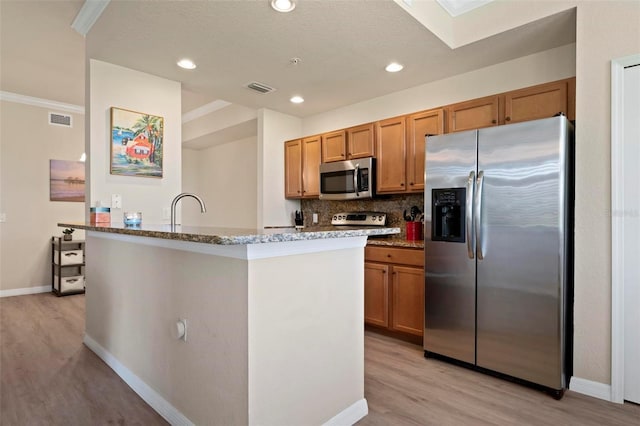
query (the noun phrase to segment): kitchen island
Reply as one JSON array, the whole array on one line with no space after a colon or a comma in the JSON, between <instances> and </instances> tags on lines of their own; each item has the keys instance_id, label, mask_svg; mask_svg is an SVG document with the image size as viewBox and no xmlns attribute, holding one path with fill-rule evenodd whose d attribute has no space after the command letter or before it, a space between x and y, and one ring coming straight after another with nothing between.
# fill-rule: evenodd
<instances>
[{"instance_id":1,"label":"kitchen island","mask_svg":"<svg viewBox=\"0 0 640 426\"><path fill-rule=\"evenodd\" d=\"M157 411L172 424L269 425L353 424L368 413L364 392L364 344L363 315L364 248L368 236L399 233L399 228L316 228L307 231L283 228L252 230L219 228L179 227L173 233L169 225L134 227L61 223L60 226L86 230L86 321L85 344L97 354ZM177 323L180 319L186 322L186 340L177 338Z\"/></svg>"}]
</instances>

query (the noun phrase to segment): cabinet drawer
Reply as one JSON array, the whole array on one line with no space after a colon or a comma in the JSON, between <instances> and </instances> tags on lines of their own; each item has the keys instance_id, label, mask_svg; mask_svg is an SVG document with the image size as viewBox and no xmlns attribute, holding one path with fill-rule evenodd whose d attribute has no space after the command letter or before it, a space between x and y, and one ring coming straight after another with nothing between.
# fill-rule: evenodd
<instances>
[{"instance_id":1,"label":"cabinet drawer","mask_svg":"<svg viewBox=\"0 0 640 426\"><path fill-rule=\"evenodd\" d=\"M85 279L83 275L64 277L59 278L58 275L54 276L54 285L56 290L61 293L69 292L74 291L84 290L85 284Z\"/></svg>"},{"instance_id":2,"label":"cabinet drawer","mask_svg":"<svg viewBox=\"0 0 640 426\"><path fill-rule=\"evenodd\" d=\"M388 263L408 265L424 267L424 251L419 249L396 248L390 247L366 246L365 251L365 261L381 262Z\"/></svg>"},{"instance_id":3,"label":"cabinet drawer","mask_svg":"<svg viewBox=\"0 0 640 426\"><path fill-rule=\"evenodd\" d=\"M54 254L54 263L57 264L64 265L83 264L83 250L63 250L61 253L61 257L59 251L55 249Z\"/></svg>"}]
</instances>

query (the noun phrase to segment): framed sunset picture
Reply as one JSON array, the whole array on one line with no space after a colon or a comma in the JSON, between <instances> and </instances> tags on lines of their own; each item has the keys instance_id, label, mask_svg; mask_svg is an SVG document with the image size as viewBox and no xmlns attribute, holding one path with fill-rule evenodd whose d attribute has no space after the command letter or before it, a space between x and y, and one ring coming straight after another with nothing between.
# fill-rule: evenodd
<instances>
[{"instance_id":1,"label":"framed sunset picture","mask_svg":"<svg viewBox=\"0 0 640 426\"><path fill-rule=\"evenodd\" d=\"M50 162L50 201L85 202L85 163L80 161L52 160Z\"/></svg>"},{"instance_id":2,"label":"framed sunset picture","mask_svg":"<svg viewBox=\"0 0 640 426\"><path fill-rule=\"evenodd\" d=\"M111 137L110 174L117 175L162 178L163 174L163 139L164 121L162 117L124 109L111 107Z\"/></svg>"}]
</instances>

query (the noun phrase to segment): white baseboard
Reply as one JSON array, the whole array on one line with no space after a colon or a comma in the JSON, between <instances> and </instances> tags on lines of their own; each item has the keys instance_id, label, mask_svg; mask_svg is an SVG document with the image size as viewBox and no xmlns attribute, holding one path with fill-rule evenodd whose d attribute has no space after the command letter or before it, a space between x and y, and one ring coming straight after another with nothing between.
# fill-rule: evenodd
<instances>
[{"instance_id":1,"label":"white baseboard","mask_svg":"<svg viewBox=\"0 0 640 426\"><path fill-rule=\"evenodd\" d=\"M368 405L366 399L362 399L357 401L353 404L345 409L323 424L323 426L337 426L352 425L361 419L365 417L368 413Z\"/></svg>"},{"instance_id":2,"label":"white baseboard","mask_svg":"<svg viewBox=\"0 0 640 426\"><path fill-rule=\"evenodd\" d=\"M0 290L0 298L7 297L26 295L32 294L41 293L51 292L51 285L47 285L49 286L31 287L14 289L6 290Z\"/></svg>"},{"instance_id":3,"label":"white baseboard","mask_svg":"<svg viewBox=\"0 0 640 426\"><path fill-rule=\"evenodd\" d=\"M607 401L611 401L611 387L610 385L588 380L573 376L570 380L570 385L569 389L576 392L593 397Z\"/></svg>"},{"instance_id":4,"label":"white baseboard","mask_svg":"<svg viewBox=\"0 0 640 426\"><path fill-rule=\"evenodd\" d=\"M194 424L185 416L153 389L121 363L109 352L93 339L85 333L84 338L85 345L95 353L143 399L148 404L168 422L172 425L176 425L193 426Z\"/></svg>"}]
</instances>

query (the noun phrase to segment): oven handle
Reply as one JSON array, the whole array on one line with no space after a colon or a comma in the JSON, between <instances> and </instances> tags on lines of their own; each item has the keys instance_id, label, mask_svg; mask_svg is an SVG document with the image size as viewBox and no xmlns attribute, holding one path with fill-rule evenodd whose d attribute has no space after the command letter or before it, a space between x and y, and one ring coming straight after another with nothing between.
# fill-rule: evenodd
<instances>
[{"instance_id":1,"label":"oven handle","mask_svg":"<svg viewBox=\"0 0 640 426\"><path fill-rule=\"evenodd\" d=\"M359 165L355 165L355 168L353 180L355 192L355 194L358 198L359 196L359 189L358 185L359 175Z\"/></svg>"}]
</instances>

